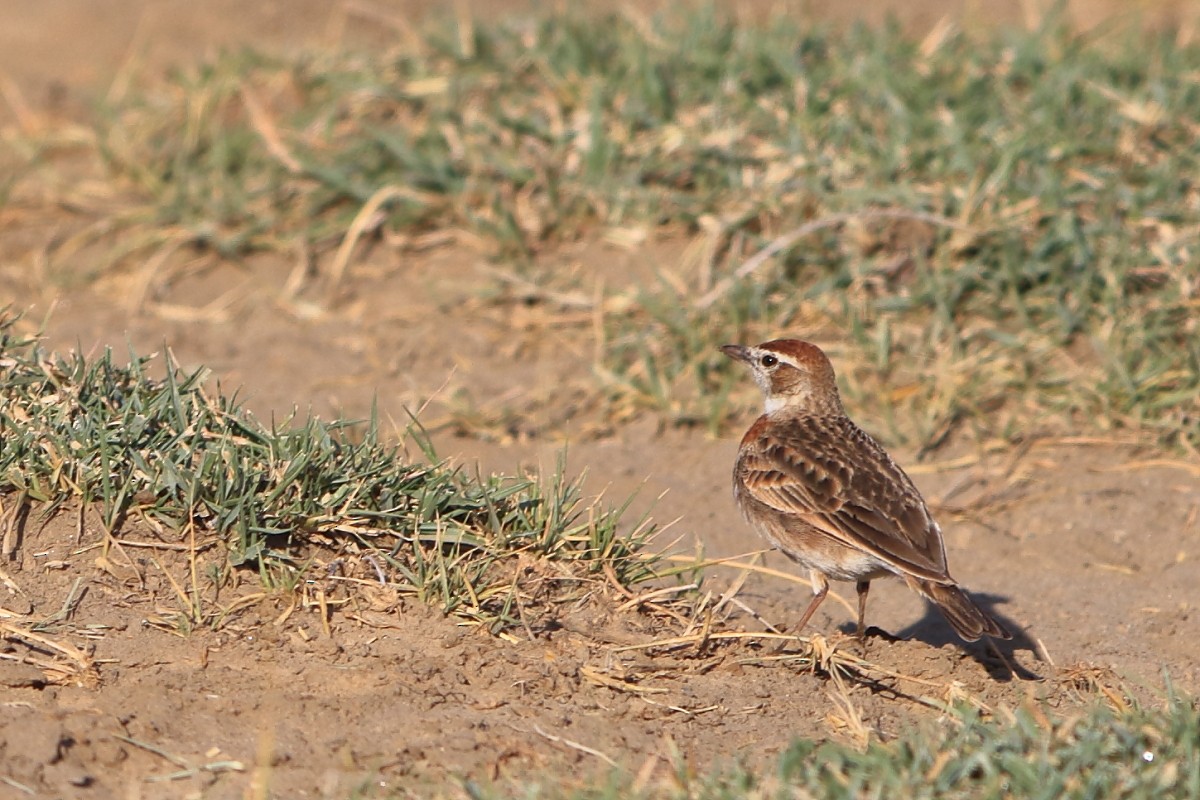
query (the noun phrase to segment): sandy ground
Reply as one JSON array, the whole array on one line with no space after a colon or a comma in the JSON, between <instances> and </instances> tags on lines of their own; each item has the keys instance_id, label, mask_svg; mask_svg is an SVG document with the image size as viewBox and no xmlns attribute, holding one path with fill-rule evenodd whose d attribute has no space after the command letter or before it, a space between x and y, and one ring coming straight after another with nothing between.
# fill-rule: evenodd
<instances>
[{"instance_id":1,"label":"sandy ground","mask_svg":"<svg viewBox=\"0 0 1200 800\"><path fill-rule=\"evenodd\" d=\"M944 525L951 569L1018 637L997 656L981 645L962 646L937 615L896 582L873 591L869 621L905 640L870 639L859 653L884 668L927 682L891 684L897 692L851 688L861 721L848 720L830 685L794 659L773 659L755 642L676 651L621 649L661 634L661 619L619 607L625 598L605 595L533 641L509 643L458 626L429 609L383 595L357 613L334 613L327 632L313 611L276 596L249 605L233 624L182 636L167 623L173 594L161 570L97 561L95 520L70 512L27 523L18 553L4 563L0 606L20 621L42 621L69 604L73 613L53 630L101 662L96 680L77 686L48 686L40 669L0 659L0 797L119 797L331 797L403 787L419 794L453 776L502 781L601 772L612 762L659 780L680 757L699 772L716 765L765 764L796 735L853 737L862 724L883 736L937 716L911 698L942 693L952 682L988 704L1071 703L1081 682L1113 673L1153 696L1164 670L1184 689L1200 691L1200 650L1195 643L1200 497L1197 467L1120 440L1032 439L1020 450L954 442L921 464L899 452ZM55 348L171 350L185 366L206 364L226 387L243 386L250 406L263 419L300 410L362 417L376 400L384 419L405 420L405 409L423 407L442 453L486 472L550 468L567 442L571 470L587 470L589 488L618 500L637 490L635 509L669 522L681 548L723 557L760 547L734 510L727 484L736 442L640 421L614 428L601 424L586 396L592 348L586 332L545 337L550 310L479 289L491 281L481 254L453 244L420 253L369 252L334 302L300 309L281 292L292 265L266 260L236 267L198 260L147 302L130 309L124 276L87 284L46 283L33 277L38 246L70 220L0 216L0 302L48 316L47 338ZM372 47L381 35L372 13L417 20L432 4L260 3L248 13L235 3L123 2L104 7L75 0L52 4L0 2L0 76L8 103L0 103L0 125L18 124L20 97L36 114L82 115L130 65L153 71L245 42L280 49L347 42ZM665 238L632 252L589 241L543 256L544 267L632 282L647 274L647 264L678 262L688 242ZM795 620L808 598L794 583L755 574L737 598L775 626ZM975 4L906 3L906 23L919 30L948 10L968 21L980 17ZM852 616L836 602L826 602L812 628L833 640L851 629ZM729 630L761 630L761 622L740 610L723 622ZM739 576L714 569L709 588L722 592ZM475 4L479 15L522 9L519 3ZM1020 22L1023 4L1001 4L997 18ZM1081 21L1103 6L1077 4ZM125 539L150 538L132 523ZM782 557L770 555L768 566L788 570ZM819 16L823 3L796 4ZM259 591L247 575L243 594ZM1165 8L1184 18L1187 5Z\"/></svg>"}]
</instances>

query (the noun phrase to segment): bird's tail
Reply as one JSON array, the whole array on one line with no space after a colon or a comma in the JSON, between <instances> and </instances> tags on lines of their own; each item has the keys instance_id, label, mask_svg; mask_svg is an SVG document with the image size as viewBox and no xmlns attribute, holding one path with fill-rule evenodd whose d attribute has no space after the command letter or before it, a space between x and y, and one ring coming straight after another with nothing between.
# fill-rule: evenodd
<instances>
[{"instance_id":1,"label":"bird's tail","mask_svg":"<svg viewBox=\"0 0 1200 800\"><path fill-rule=\"evenodd\" d=\"M983 635L1000 639L1011 639L1011 635L1007 630L984 611L961 589L956 585L923 580L915 581L917 590L935 604L959 636L966 641L976 641Z\"/></svg>"}]
</instances>

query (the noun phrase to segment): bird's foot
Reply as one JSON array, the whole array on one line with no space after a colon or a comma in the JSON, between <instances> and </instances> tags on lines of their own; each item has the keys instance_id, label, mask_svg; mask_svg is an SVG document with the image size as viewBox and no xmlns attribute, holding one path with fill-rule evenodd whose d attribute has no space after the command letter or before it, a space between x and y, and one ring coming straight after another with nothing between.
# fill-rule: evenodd
<instances>
[{"instance_id":1,"label":"bird's foot","mask_svg":"<svg viewBox=\"0 0 1200 800\"><path fill-rule=\"evenodd\" d=\"M863 642L872 637L878 637L890 643L902 641L906 641L907 637L897 636L886 631L876 626L868 626L859 638Z\"/></svg>"}]
</instances>

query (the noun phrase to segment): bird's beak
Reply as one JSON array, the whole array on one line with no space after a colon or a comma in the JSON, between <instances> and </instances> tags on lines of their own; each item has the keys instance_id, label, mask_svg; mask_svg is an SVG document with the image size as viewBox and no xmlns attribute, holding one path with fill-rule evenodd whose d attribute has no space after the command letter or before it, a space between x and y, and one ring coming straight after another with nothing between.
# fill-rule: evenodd
<instances>
[{"instance_id":1,"label":"bird's beak","mask_svg":"<svg viewBox=\"0 0 1200 800\"><path fill-rule=\"evenodd\" d=\"M719 347L724 354L735 360L747 363L751 362L751 355L750 348L743 345L735 345L732 344Z\"/></svg>"}]
</instances>

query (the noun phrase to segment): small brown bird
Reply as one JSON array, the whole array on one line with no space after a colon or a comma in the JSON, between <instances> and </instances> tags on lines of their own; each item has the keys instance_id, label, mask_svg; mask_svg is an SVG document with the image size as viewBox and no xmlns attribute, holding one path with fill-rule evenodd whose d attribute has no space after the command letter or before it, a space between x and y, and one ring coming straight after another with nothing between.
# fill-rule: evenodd
<instances>
[{"instance_id":1,"label":"small brown bird","mask_svg":"<svg viewBox=\"0 0 1200 800\"><path fill-rule=\"evenodd\" d=\"M801 630L827 595L829 579L855 581L858 595L858 636L864 636L863 620L870 580L891 575L902 577L910 588L932 601L963 640L976 641L983 635L1009 640L1010 634L970 599L948 573L942 533L913 482L878 443L845 415L830 362L819 348L802 340L770 340L757 346L725 345L720 349L728 356L749 366L765 397L765 411L743 436L734 470L734 496L743 515L769 542L794 561L810 570L815 595L796 629Z\"/></svg>"}]
</instances>

